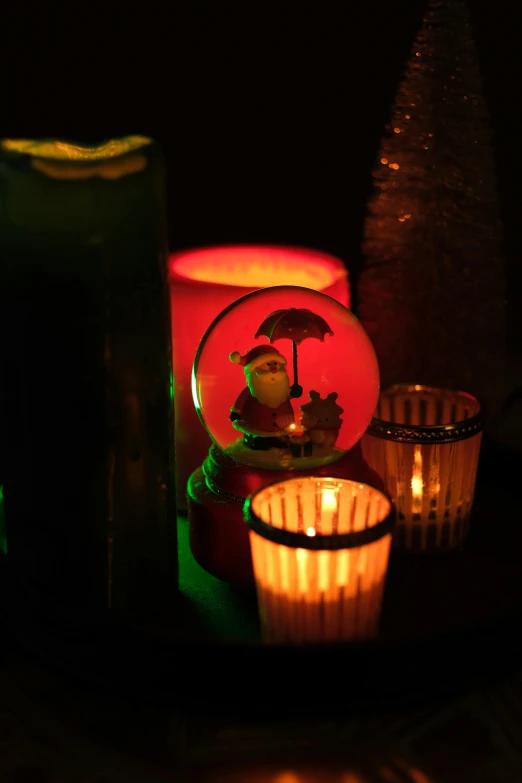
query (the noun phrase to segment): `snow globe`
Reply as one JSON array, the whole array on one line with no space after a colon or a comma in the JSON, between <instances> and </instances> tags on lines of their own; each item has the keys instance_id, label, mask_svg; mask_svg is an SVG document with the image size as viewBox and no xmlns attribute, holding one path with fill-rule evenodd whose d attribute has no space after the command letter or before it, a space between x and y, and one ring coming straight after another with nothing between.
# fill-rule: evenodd
<instances>
[{"instance_id":1,"label":"snow globe","mask_svg":"<svg viewBox=\"0 0 522 783\"><path fill-rule=\"evenodd\" d=\"M379 376L377 360L371 341L353 314L336 300L312 290L293 286L278 286L249 293L226 308L210 325L200 343L193 366L192 391L196 409L213 442L204 464L193 473L188 484L189 533L192 553L200 565L214 575L231 583L253 583L248 534L241 509L247 496L260 486L290 476L318 475L354 479L380 486L380 481L364 462L358 444L375 411L379 393Z\"/></svg>"}]
</instances>

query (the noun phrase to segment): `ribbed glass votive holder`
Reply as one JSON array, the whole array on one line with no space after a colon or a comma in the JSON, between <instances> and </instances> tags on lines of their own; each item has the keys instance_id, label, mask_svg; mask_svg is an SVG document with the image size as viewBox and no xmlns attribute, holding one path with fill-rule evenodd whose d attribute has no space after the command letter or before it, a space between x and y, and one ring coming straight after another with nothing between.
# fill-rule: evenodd
<instances>
[{"instance_id":1,"label":"ribbed glass votive holder","mask_svg":"<svg viewBox=\"0 0 522 783\"><path fill-rule=\"evenodd\" d=\"M391 502L384 493L367 485L349 480L300 476L260 488L245 503L245 518L249 527L255 577L264 639L269 642L297 644L371 638L377 635L391 541L393 510Z\"/></svg>"},{"instance_id":2,"label":"ribbed glass votive holder","mask_svg":"<svg viewBox=\"0 0 522 783\"><path fill-rule=\"evenodd\" d=\"M461 545L469 529L469 520L474 494L482 432L481 403L469 393L416 385L398 384L381 393L376 414L361 442L364 457L375 471L382 477L387 491L396 507L397 517L393 543L394 547L425 552L449 549Z\"/></svg>"}]
</instances>

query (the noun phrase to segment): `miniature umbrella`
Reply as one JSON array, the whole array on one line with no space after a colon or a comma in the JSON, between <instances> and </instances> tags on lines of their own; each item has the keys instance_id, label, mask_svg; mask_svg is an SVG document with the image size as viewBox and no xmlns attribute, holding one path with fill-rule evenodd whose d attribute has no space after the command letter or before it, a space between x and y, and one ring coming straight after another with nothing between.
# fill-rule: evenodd
<instances>
[{"instance_id":1,"label":"miniature umbrella","mask_svg":"<svg viewBox=\"0 0 522 783\"><path fill-rule=\"evenodd\" d=\"M286 338L292 341L294 379L291 388L291 397L296 398L302 397L303 389L298 382L298 361L297 346L304 340L308 338L316 338L323 342L326 334L333 336L333 332L328 324L322 317L307 309L297 308L290 308L274 311L263 321L255 335L256 339L261 336L266 336L271 344L276 340Z\"/></svg>"}]
</instances>

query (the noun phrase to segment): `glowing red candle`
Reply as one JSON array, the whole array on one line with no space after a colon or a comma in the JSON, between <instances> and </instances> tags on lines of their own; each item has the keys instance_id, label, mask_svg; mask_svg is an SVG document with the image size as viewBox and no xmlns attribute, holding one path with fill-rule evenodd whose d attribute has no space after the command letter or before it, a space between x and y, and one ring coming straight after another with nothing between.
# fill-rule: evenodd
<instances>
[{"instance_id":1,"label":"glowing red candle","mask_svg":"<svg viewBox=\"0 0 522 783\"><path fill-rule=\"evenodd\" d=\"M350 307L350 292L347 272L341 260L323 252L302 248L267 246L240 246L236 245L198 249L171 254L169 261L169 276L171 296L174 382L176 422L177 497L179 510L186 507L185 493L188 477L205 459L210 444L210 440L195 411L191 391L191 370L199 342L211 322L225 307L246 294L262 288L278 285L300 286L324 293L346 306Z\"/></svg>"}]
</instances>

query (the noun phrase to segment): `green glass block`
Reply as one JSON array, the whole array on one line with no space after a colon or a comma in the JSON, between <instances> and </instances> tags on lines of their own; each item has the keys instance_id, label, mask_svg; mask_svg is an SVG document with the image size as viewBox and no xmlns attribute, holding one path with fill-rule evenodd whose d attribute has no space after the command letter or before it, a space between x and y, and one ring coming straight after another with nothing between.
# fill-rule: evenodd
<instances>
[{"instance_id":1,"label":"green glass block","mask_svg":"<svg viewBox=\"0 0 522 783\"><path fill-rule=\"evenodd\" d=\"M89 146L57 140L3 140L0 150L0 312L4 345L2 356L3 436L1 444L9 558L34 589L68 610L98 615L108 608L118 616L145 619L168 612L177 586L176 521L173 480L170 322L166 280L167 237L164 166L161 151L151 139L134 136Z\"/></svg>"}]
</instances>

